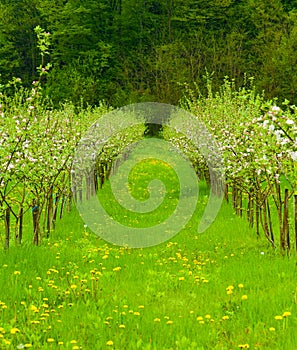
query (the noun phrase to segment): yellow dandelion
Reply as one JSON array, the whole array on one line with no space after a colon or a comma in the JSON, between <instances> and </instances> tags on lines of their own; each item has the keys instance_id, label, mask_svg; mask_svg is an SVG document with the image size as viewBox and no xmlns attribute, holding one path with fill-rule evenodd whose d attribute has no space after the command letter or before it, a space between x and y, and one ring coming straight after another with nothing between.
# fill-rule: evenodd
<instances>
[{"instance_id":1,"label":"yellow dandelion","mask_svg":"<svg viewBox=\"0 0 297 350\"><path fill-rule=\"evenodd\" d=\"M168 325L172 325L173 323L173 321L171 320L169 320L165 323Z\"/></svg>"},{"instance_id":2,"label":"yellow dandelion","mask_svg":"<svg viewBox=\"0 0 297 350\"><path fill-rule=\"evenodd\" d=\"M136 316L139 316L140 314L140 313L136 311L137 312L134 312L135 317Z\"/></svg>"},{"instance_id":3,"label":"yellow dandelion","mask_svg":"<svg viewBox=\"0 0 297 350\"><path fill-rule=\"evenodd\" d=\"M230 316L226 315L222 317L222 320L228 320L230 318L228 317Z\"/></svg>"},{"instance_id":4,"label":"yellow dandelion","mask_svg":"<svg viewBox=\"0 0 297 350\"><path fill-rule=\"evenodd\" d=\"M270 327L269 330L269 331L274 332L275 330L275 328L274 327Z\"/></svg>"},{"instance_id":5,"label":"yellow dandelion","mask_svg":"<svg viewBox=\"0 0 297 350\"><path fill-rule=\"evenodd\" d=\"M247 300L248 299L247 295L242 295L241 299L243 300Z\"/></svg>"},{"instance_id":6,"label":"yellow dandelion","mask_svg":"<svg viewBox=\"0 0 297 350\"><path fill-rule=\"evenodd\" d=\"M107 346L112 346L114 344L112 340L108 340L106 343Z\"/></svg>"},{"instance_id":7,"label":"yellow dandelion","mask_svg":"<svg viewBox=\"0 0 297 350\"><path fill-rule=\"evenodd\" d=\"M197 321L199 321L203 320L203 317L202 316L198 316L197 319Z\"/></svg>"},{"instance_id":8,"label":"yellow dandelion","mask_svg":"<svg viewBox=\"0 0 297 350\"><path fill-rule=\"evenodd\" d=\"M29 343L25 343L27 344L24 344L24 348L29 348L33 346L33 345Z\"/></svg>"},{"instance_id":9,"label":"yellow dandelion","mask_svg":"<svg viewBox=\"0 0 297 350\"><path fill-rule=\"evenodd\" d=\"M206 315L205 316L206 319L210 319L212 317L208 314Z\"/></svg>"},{"instance_id":10,"label":"yellow dandelion","mask_svg":"<svg viewBox=\"0 0 297 350\"><path fill-rule=\"evenodd\" d=\"M14 275L20 275L22 273L19 271L14 271Z\"/></svg>"},{"instance_id":11,"label":"yellow dandelion","mask_svg":"<svg viewBox=\"0 0 297 350\"><path fill-rule=\"evenodd\" d=\"M71 289L75 290L76 288L77 290L77 285L73 284L71 285Z\"/></svg>"},{"instance_id":12,"label":"yellow dandelion","mask_svg":"<svg viewBox=\"0 0 297 350\"><path fill-rule=\"evenodd\" d=\"M119 327L119 328L124 329L125 327L125 325L124 324L120 324Z\"/></svg>"},{"instance_id":13,"label":"yellow dandelion","mask_svg":"<svg viewBox=\"0 0 297 350\"><path fill-rule=\"evenodd\" d=\"M229 295L233 294L233 291L231 290L227 290L227 295Z\"/></svg>"},{"instance_id":14,"label":"yellow dandelion","mask_svg":"<svg viewBox=\"0 0 297 350\"><path fill-rule=\"evenodd\" d=\"M47 338L47 342L49 343L53 343L55 340L52 338Z\"/></svg>"},{"instance_id":15,"label":"yellow dandelion","mask_svg":"<svg viewBox=\"0 0 297 350\"><path fill-rule=\"evenodd\" d=\"M12 328L10 331L11 334L15 334L20 332L21 331L17 328Z\"/></svg>"},{"instance_id":16,"label":"yellow dandelion","mask_svg":"<svg viewBox=\"0 0 297 350\"><path fill-rule=\"evenodd\" d=\"M121 267L116 267L112 269L114 270L112 271L117 272L121 270Z\"/></svg>"},{"instance_id":17,"label":"yellow dandelion","mask_svg":"<svg viewBox=\"0 0 297 350\"><path fill-rule=\"evenodd\" d=\"M276 317L275 315L275 320L282 320L283 318L283 316L277 315Z\"/></svg>"},{"instance_id":18,"label":"yellow dandelion","mask_svg":"<svg viewBox=\"0 0 297 350\"><path fill-rule=\"evenodd\" d=\"M72 340L71 339L70 344L76 344L78 342L76 340Z\"/></svg>"},{"instance_id":19,"label":"yellow dandelion","mask_svg":"<svg viewBox=\"0 0 297 350\"><path fill-rule=\"evenodd\" d=\"M63 345L65 343L63 341L59 341L58 344L59 345Z\"/></svg>"},{"instance_id":20,"label":"yellow dandelion","mask_svg":"<svg viewBox=\"0 0 297 350\"><path fill-rule=\"evenodd\" d=\"M154 322L160 322L160 318L156 318L155 317Z\"/></svg>"},{"instance_id":21,"label":"yellow dandelion","mask_svg":"<svg viewBox=\"0 0 297 350\"><path fill-rule=\"evenodd\" d=\"M108 258L108 255L107 254L103 256L102 259L104 259L104 260Z\"/></svg>"},{"instance_id":22,"label":"yellow dandelion","mask_svg":"<svg viewBox=\"0 0 297 350\"><path fill-rule=\"evenodd\" d=\"M286 317L291 316L291 312L286 311L286 312L283 313L283 317Z\"/></svg>"},{"instance_id":23,"label":"yellow dandelion","mask_svg":"<svg viewBox=\"0 0 297 350\"><path fill-rule=\"evenodd\" d=\"M76 345L72 347L72 350L78 350L79 348L80 347Z\"/></svg>"},{"instance_id":24,"label":"yellow dandelion","mask_svg":"<svg viewBox=\"0 0 297 350\"><path fill-rule=\"evenodd\" d=\"M239 283L241 284L238 284L238 288L243 288L244 287L243 284Z\"/></svg>"},{"instance_id":25,"label":"yellow dandelion","mask_svg":"<svg viewBox=\"0 0 297 350\"><path fill-rule=\"evenodd\" d=\"M184 281L185 279L185 277L179 277L179 281Z\"/></svg>"}]
</instances>

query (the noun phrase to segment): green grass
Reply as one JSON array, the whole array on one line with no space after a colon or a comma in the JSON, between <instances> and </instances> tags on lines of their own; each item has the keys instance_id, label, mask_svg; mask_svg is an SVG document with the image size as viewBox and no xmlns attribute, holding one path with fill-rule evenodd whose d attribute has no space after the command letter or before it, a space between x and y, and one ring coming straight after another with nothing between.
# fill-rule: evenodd
<instances>
[{"instance_id":1,"label":"green grass","mask_svg":"<svg viewBox=\"0 0 297 350\"><path fill-rule=\"evenodd\" d=\"M149 248L130 249L107 243L89 231L74 207L60 220L48 239L43 238L41 247L34 246L30 243L32 228L28 212L25 221L24 243L20 246L11 245L10 249L0 254L0 349L14 349L30 346L34 349L186 349L236 349L240 348L293 350L297 347L297 288L295 256L283 258L278 250L272 250L265 238L257 239L255 232L248 228L246 220L235 215L231 206L224 203L214 223L202 234L197 233L198 224L207 203L209 191L204 182L199 182L199 198L194 215L183 230L166 242ZM150 179L159 178L163 181L166 192L163 203L155 211L162 210L160 215L148 213L140 220L131 212L116 206L116 200L113 196L108 182L100 193L102 201L111 200L105 207L118 221L123 220L126 225L139 224L144 227L171 214L180 190L173 184L177 173L168 171L166 163L145 160L131 174L129 185L135 198L142 201L149 198L147 191ZM191 193L182 198L184 207L191 198ZM153 203L159 203L154 196L159 193L152 191ZM146 182L140 179L139 174L146 175ZM283 318L284 312L290 312L289 316ZM281 315L280 320L274 318Z\"/></svg>"},{"instance_id":2,"label":"green grass","mask_svg":"<svg viewBox=\"0 0 297 350\"><path fill-rule=\"evenodd\" d=\"M296 268L294 258L283 258L269 247L264 239L257 241L254 232L248 229L245 220L235 217L230 206L224 204L214 224L203 234L197 235L195 220L191 221L186 228L170 241L151 248L139 249L129 249L108 244L87 230L74 209L64 217L48 240L44 239L41 247L35 247L26 242L22 247L14 246L0 255L0 321L0 347L4 349L16 349L19 344L32 344L33 349L219 349L237 349L239 345L249 344L249 348L293 350L297 345ZM281 316L287 311L292 313L286 318L276 321L275 316ZM227 288L233 286L233 293L228 295ZM242 300L243 295L247 296L247 300Z\"/></svg>"}]
</instances>

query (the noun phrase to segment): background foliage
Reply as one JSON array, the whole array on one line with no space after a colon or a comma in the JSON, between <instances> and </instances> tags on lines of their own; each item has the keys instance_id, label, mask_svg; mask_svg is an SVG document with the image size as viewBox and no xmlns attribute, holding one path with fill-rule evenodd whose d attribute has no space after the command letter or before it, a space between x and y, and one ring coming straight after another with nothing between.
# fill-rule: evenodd
<instances>
[{"instance_id":1,"label":"background foliage","mask_svg":"<svg viewBox=\"0 0 297 350\"><path fill-rule=\"evenodd\" d=\"M297 69L295 50L297 46L297 1L265 0L254 1L222 0L165 0L161 1L147 0L83 0L53 0L0 0L0 81L3 85L13 77L20 77L28 87L36 77L36 67L41 64L34 29L38 24L51 34L50 56L46 60L52 64L52 70L44 80L47 95L51 98L56 106L66 99L80 105L83 98L84 104L98 105L98 101L105 100L114 106L124 105L128 103L148 100L171 103L177 103L182 95L184 84L192 86L196 82L200 87L206 70L213 74L213 88L218 88L226 75L235 80L241 85L246 74L255 78L255 84L259 92L264 89L268 98L277 97L282 100L289 99L292 103L296 103Z\"/></svg>"}]
</instances>

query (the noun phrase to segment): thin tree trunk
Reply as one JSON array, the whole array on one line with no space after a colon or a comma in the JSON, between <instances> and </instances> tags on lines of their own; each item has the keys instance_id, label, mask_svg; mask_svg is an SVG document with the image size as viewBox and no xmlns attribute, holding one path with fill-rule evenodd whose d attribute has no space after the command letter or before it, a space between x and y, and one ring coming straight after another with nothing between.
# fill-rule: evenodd
<instances>
[{"instance_id":1,"label":"thin tree trunk","mask_svg":"<svg viewBox=\"0 0 297 350\"><path fill-rule=\"evenodd\" d=\"M228 184L225 184L225 188L224 195L226 202L229 203L228 187Z\"/></svg>"},{"instance_id":2,"label":"thin tree trunk","mask_svg":"<svg viewBox=\"0 0 297 350\"><path fill-rule=\"evenodd\" d=\"M22 243L23 231L23 215L24 215L23 211L23 207L21 207L19 213L19 226L18 239L18 243L20 244Z\"/></svg>"},{"instance_id":3,"label":"thin tree trunk","mask_svg":"<svg viewBox=\"0 0 297 350\"><path fill-rule=\"evenodd\" d=\"M286 250L287 248L288 254L290 251L290 244L289 225L288 221L289 209L289 190L285 188L284 203L283 224L283 243Z\"/></svg>"},{"instance_id":4,"label":"thin tree trunk","mask_svg":"<svg viewBox=\"0 0 297 350\"><path fill-rule=\"evenodd\" d=\"M64 207L65 203L65 198L63 195L60 209L60 215L59 216L61 220L63 216Z\"/></svg>"},{"instance_id":5,"label":"thin tree trunk","mask_svg":"<svg viewBox=\"0 0 297 350\"><path fill-rule=\"evenodd\" d=\"M5 249L7 249L9 248L10 240L10 208L7 208L5 212L5 219L4 217L5 225Z\"/></svg>"},{"instance_id":6,"label":"thin tree trunk","mask_svg":"<svg viewBox=\"0 0 297 350\"><path fill-rule=\"evenodd\" d=\"M237 187L236 189L235 185L233 185L232 190L232 197L233 207L236 212L237 200Z\"/></svg>"},{"instance_id":7,"label":"thin tree trunk","mask_svg":"<svg viewBox=\"0 0 297 350\"><path fill-rule=\"evenodd\" d=\"M267 211L268 219L269 223L270 235L272 242L276 243L275 242L274 239L273 228L271 214L269 202L268 198L266 202Z\"/></svg>"},{"instance_id":8,"label":"thin tree trunk","mask_svg":"<svg viewBox=\"0 0 297 350\"><path fill-rule=\"evenodd\" d=\"M275 246L273 241L271 239L269 229L267 218L267 213L266 202L266 198L263 203L263 206L261 212L261 221L264 233L267 239L273 246L273 247ZM262 221L262 217L263 215L263 219Z\"/></svg>"},{"instance_id":9,"label":"thin tree trunk","mask_svg":"<svg viewBox=\"0 0 297 350\"><path fill-rule=\"evenodd\" d=\"M51 188L48 196L47 211L47 232L46 234L47 238L49 237L52 224L53 210L53 195L52 190Z\"/></svg>"},{"instance_id":10,"label":"thin tree trunk","mask_svg":"<svg viewBox=\"0 0 297 350\"><path fill-rule=\"evenodd\" d=\"M259 216L260 214L259 205L256 201L256 209L255 213L256 225L256 232L258 238L260 236L259 225Z\"/></svg>"},{"instance_id":11,"label":"thin tree trunk","mask_svg":"<svg viewBox=\"0 0 297 350\"><path fill-rule=\"evenodd\" d=\"M285 240L283 231L283 227L282 208L282 202L280 184L276 183L275 183L277 199L276 203L278 219L280 235L280 246L282 251L286 250L285 249Z\"/></svg>"},{"instance_id":12,"label":"thin tree trunk","mask_svg":"<svg viewBox=\"0 0 297 350\"><path fill-rule=\"evenodd\" d=\"M33 221L33 244L38 245L39 243L39 220L40 216L38 204L37 206L36 201L33 201L32 213Z\"/></svg>"},{"instance_id":13,"label":"thin tree trunk","mask_svg":"<svg viewBox=\"0 0 297 350\"><path fill-rule=\"evenodd\" d=\"M254 224L254 200L252 196L252 195L249 194L248 205L248 215L249 227L252 228Z\"/></svg>"},{"instance_id":14,"label":"thin tree trunk","mask_svg":"<svg viewBox=\"0 0 297 350\"><path fill-rule=\"evenodd\" d=\"M58 207L59 199L59 195L58 193L55 197L54 204L53 216L52 218L53 228L55 228L57 216Z\"/></svg>"},{"instance_id":15,"label":"thin tree trunk","mask_svg":"<svg viewBox=\"0 0 297 350\"><path fill-rule=\"evenodd\" d=\"M236 207L236 211L238 216L239 215L241 218L242 216L242 191L239 190L237 194Z\"/></svg>"}]
</instances>

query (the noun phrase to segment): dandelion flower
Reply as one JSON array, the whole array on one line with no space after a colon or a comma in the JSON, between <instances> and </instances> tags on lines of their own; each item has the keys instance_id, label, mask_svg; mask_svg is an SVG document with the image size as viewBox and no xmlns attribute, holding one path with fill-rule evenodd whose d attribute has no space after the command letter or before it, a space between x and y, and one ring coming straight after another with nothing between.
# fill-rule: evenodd
<instances>
[{"instance_id":1,"label":"dandelion flower","mask_svg":"<svg viewBox=\"0 0 297 350\"><path fill-rule=\"evenodd\" d=\"M238 288L243 288L243 284L239 283L241 284L238 284Z\"/></svg>"},{"instance_id":2,"label":"dandelion flower","mask_svg":"<svg viewBox=\"0 0 297 350\"><path fill-rule=\"evenodd\" d=\"M228 320L229 318L230 317L226 315L222 317L222 320Z\"/></svg>"},{"instance_id":3,"label":"dandelion flower","mask_svg":"<svg viewBox=\"0 0 297 350\"><path fill-rule=\"evenodd\" d=\"M243 300L247 300L248 299L247 295L242 295L241 299Z\"/></svg>"},{"instance_id":4,"label":"dandelion flower","mask_svg":"<svg viewBox=\"0 0 297 350\"><path fill-rule=\"evenodd\" d=\"M270 327L269 330L269 331L274 332L275 330L275 328L274 327Z\"/></svg>"},{"instance_id":5,"label":"dandelion flower","mask_svg":"<svg viewBox=\"0 0 297 350\"><path fill-rule=\"evenodd\" d=\"M53 343L55 340L52 338L48 338L47 341L49 343Z\"/></svg>"},{"instance_id":6,"label":"dandelion flower","mask_svg":"<svg viewBox=\"0 0 297 350\"><path fill-rule=\"evenodd\" d=\"M113 345L113 341L112 340L108 340L106 343L107 346L112 346Z\"/></svg>"},{"instance_id":7,"label":"dandelion flower","mask_svg":"<svg viewBox=\"0 0 297 350\"><path fill-rule=\"evenodd\" d=\"M160 322L160 318L156 318L155 317L154 322Z\"/></svg>"},{"instance_id":8,"label":"dandelion flower","mask_svg":"<svg viewBox=\"0 0 297 350\"><path fill-rule=\"evenodd\" d=\"M275 320L282 320L283 318L283 316L277 315L276 317L275 315Z\"/></svg>"},{"instance_id":9,"label":"dandelion flower","mask_svg":"<svg viewBox=\"0 0 297 350\"><path fill-rule=\"evenodd\" d=\"M168 325L172 325L173 323L173 321L171 320L169 320L165 323Z\"/></svg>"},{"instance_id":10,"label":"dandelion flower","mask_svg":"<svg viewBox=\"0 0 297 350\"><path fill-rule=\"evenodd\" d=\"M286 317L291 316L291 312L286 311L286 312L283 313L283 317Z\"/></svg>"},{"instance_id":11,"label":"dandelion flower","mask_svg":"<svg viewBox=\"0 0 297 350\"><path fill-rule=\"evenodd\" d=\"M10 331L11 334L15 334L20 332L21 331L17 328L12 328Z\"/></svg>"}]
</instances>

